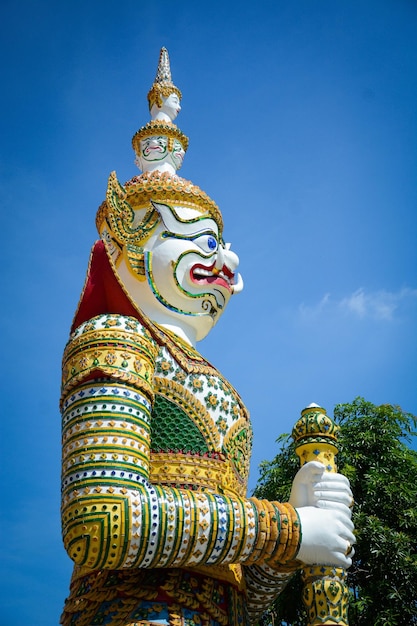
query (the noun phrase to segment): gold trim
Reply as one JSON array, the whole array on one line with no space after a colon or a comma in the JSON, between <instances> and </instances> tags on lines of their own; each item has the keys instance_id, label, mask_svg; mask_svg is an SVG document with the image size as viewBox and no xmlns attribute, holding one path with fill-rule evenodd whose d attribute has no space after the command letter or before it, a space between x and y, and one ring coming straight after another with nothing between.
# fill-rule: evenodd
<instances>
[{"instance_id":1,"label":"gold trim","mask_svg":"<svg viewBox=\"0 0 417 626\"><path fill-rule=\"evenodd\" d=\"M132 146L136 154L140 155L140 141L145 138L156 135L165 136L169 138L177 139L181 144L184 150L187 151L189 139L176 125L171 122L158 120L152 120L137 131L132 139Z\"/></svg>"},{"instance_id":2,"label":"gold trim","mask_svg":"<svg viewBox=\"0 0 417 626\"><path fill-rule=\"evenodd\" d=\"M246 491L246 486L238 482L230 462L221 454L220 458L212 458L194 454L151 452L150 459L150 483L175 486L192 484L195 488L216 493L222 493L229 496L245 497Z\"/></svg>"},{"instance_id":3,"label":"gold trim","mask_svg":"<svg viewBox=\"0 0 417 626\"><path fill-rule=\"evenodd\" d=\"M215 220L219 227L221 233L223 229L223 222L220 210L216 203L202 190L191 182L176 175L172 175L166 172L153 171L155 172L145 172L138 176L134 177L125 183L124 187L126 191L128 200L131 205L134 209L139 209L148 206L150 200L167 204L176 204L195 209L201 213L207 213Z\"/></svg>"},{"instance_id":4,"label":"gold trim","mask_svg":"<svg viewBox=\"0 0 417 626\"><path fill-rule=\"evenodd\" d=\"M245 414L239 419L228 429L223 442L223 449L226 451L231 463L231 466L239 480L244 484L246 484L248 479L250 468L250 460L252 445L252 429L247 415ZM239 438L239 436L242 431L249 431L247 436L243 440L243 445ZM238 450L244 458L243 464L239 460L239 456L234 454ZM236 457L236 463L232 461ZM243 465L240 467L237 465L239 464Z\"/></svg>"}]
</instances>

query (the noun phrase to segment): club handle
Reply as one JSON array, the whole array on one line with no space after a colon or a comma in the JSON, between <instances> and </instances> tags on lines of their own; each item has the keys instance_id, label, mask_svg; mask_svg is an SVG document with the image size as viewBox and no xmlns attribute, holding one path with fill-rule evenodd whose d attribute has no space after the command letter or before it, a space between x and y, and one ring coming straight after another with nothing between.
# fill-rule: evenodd
<instances>
[{"instance_id":1,"label":"club handle","mask_svg":"<svg viewBox=\"0 0 417 626\"><path fill-rule=\"evenodd\" d=\"M303 591L303 600L308 616L308 626L318 626L329 625L348 626L348 619L347 615L349 591L346 581L346 572L343 568L326 566L319 565L306 566L302 569ZM295 445L295 451L299 458L301 466L310 461L318 461L324 464L327 471L333 472L337 471L335 459L338 449L336 444L339 428L331 418L326 415L326 410L316 405L311 405L301 412L301 416L295 425L292 434Z\"/></svg>"}]
</instances>

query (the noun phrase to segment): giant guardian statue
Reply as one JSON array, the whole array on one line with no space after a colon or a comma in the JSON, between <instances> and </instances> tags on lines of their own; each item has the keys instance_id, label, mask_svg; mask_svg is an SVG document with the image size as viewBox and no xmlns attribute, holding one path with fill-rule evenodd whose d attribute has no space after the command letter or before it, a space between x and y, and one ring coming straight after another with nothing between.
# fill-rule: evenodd
<instances>
[{"instance_id":1,"label":"giant guardian statue","mask_svg":"<svg viewBox=\"0 0 417 626\"><path fill-rule=\"evenodd\" d=\"M196 343L207 335L224 312L231 297L243 290L238 256L224 239L222 215L216 203L196 185L178 176L189 141L174 122L180 110L181 93L172 81L168 53L162 48L156 78L148 95L151 120L132 137L140 174L121 186L114 172L110 175L106 196L97 213L98 241L94 244L83 289L63 358L61 410L63 434L62 475L62 528L65 547L75 567L61 622L65 626L133 626L139 624L246 626L256 622L296 570L309 563L349 568L354 540L350 511L352 496L347 479L336 473L327 473L321 462L307 462L295 477L290 502L280 503L246 496L252 436L249 414L235 388L196 350Z\"/></svg>"}]
</instances>

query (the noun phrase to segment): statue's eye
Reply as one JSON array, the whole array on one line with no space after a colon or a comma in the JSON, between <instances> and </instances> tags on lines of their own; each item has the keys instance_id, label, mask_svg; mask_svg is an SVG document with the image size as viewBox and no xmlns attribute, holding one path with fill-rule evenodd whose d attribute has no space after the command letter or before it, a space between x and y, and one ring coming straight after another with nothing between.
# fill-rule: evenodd
<instances>
[{"instance_id":1,"label":"statue's eye","mask_svg":"<svg viewBox=\"0 0 417 626\"><path fill-rule=\"evenodd\" d=\"M216 251L218 246L218 242L216 238L212 235L205 234L194 238L193 240L195 244L199 246L204 252L212 252Z\"/></svg>"}]
</instances>

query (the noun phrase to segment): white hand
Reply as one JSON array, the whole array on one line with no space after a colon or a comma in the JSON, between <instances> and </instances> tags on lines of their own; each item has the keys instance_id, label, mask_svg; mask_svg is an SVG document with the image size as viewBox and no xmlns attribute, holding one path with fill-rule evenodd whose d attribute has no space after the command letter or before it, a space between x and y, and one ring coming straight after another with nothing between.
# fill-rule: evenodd
<instances>
[{"instance_id":1,"label":"white hand","mask_svg":"<svg viewBox=\"0 0 417 626\"><path fill-rule=\"evenodd\" d=\"M348 479L343 475L326 471L323 464L315 461L312 461L304 465L297 473L293 482L290 499L290 503L296 508L310 506L326 509L337 509L350 517L351 513L350 508L353 502L353 498Z\"/></svg>"},{"instance_id":2,"label":"white hand","mask_svg":"<svg viewBox=\"0 0 417 626\"><path fill-rule=\"evenodd\" d=\"M353 525L349 516L340 510L327 510L309 506L296 509L300 517L302 538L297 558L307 564L320 564L340 567L347 569L351 565L354 552L353 545L356 541L353 532Z\"/></svg>"}]
</instances>

